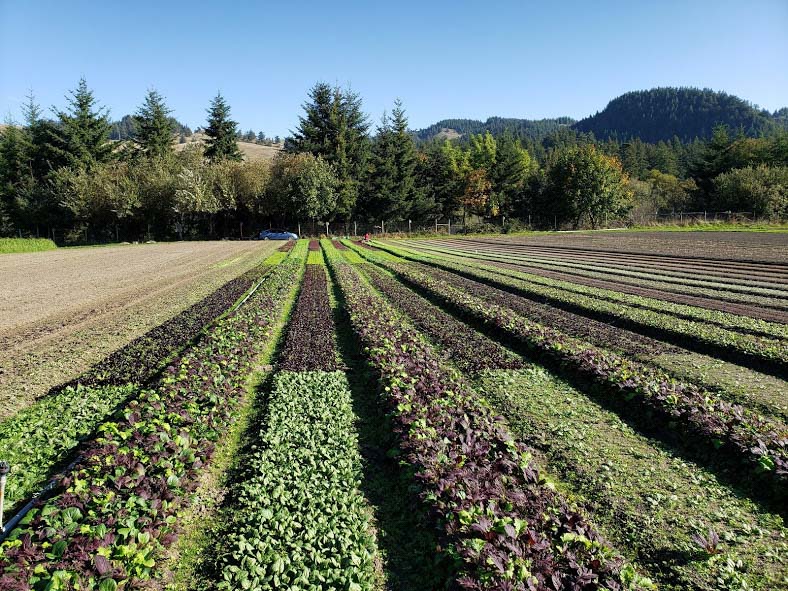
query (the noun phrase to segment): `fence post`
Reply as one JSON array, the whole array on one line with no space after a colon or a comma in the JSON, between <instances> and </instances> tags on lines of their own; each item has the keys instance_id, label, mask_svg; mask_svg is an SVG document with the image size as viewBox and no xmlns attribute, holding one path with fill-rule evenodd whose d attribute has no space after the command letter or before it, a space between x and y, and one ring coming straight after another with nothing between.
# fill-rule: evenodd
<instances>
[{"instance_id":1,"label":"fence post","mask_svg":"<svg viewBox=\"0 0 788 591\"><path fill-rule=\"evenodd\" d=\"M384 222L385 221L381 220L381 234L385 234L385 231Z\"/></svg>"},{"instance_id":2,"label":"fence post","mask_svg":"<svg viewBox=\"0 0 788 591\"><path fill-rule=\"evenodd\" d=\"M297 222L298 226L298 235L300 239L302 237L301 232L301 226L300 221Z\"/></svg>"},{"instance_id":3,"label":"fence post","mask_svg":"<svg viewBox=\"0 0 788 591\"><path fill-rule=\"evenodd\" d=\"M451 219L449 216L448 223L448 234L450 237L451 233Z\"/></svg>"},{"instance_id":4,"label":"fence post","mask_svg":"<svg viewBox=\"0 0 788 591\"><path fill-rule=\"evenodd\" d=\"M435 223L435 232L437 235L438 231L438 219L436 216Z\"/></svg>"},{"instance_id":5,"label":"fence post","mask_svg":"<svg viewBox=\"0 0 788 591\"><path fill-rule=\"evenodd\" d=\"M408 226L409 228L408 232L410 235L411 231L411 221L409 218L408 222Z\"/></svg>"},{"instance_id":6,"label":"fence post","mask_svg":"<svg viewBox=\"0 0 788 591\"><path fill-rule=\"evenodd\" d=\"M329 222L325 222L326 232L326 237L329 237Z\"/></svg>"},{"instance_id":7,"label":"fence post","mask_svg":"<svg viewBox=\"0 0 788 591\"><path fill-rule=\"evenodd\" d=\"M356 236L358 235L357 230L357 223L358 222L354 221L354 236Z\"/></svg>"},{"instance_id":8,"label":"fence post","mask_svg":"<svg viewBox=\"0 0 788 591\"><path fill-rule=\"evenodd\" d=\"M704 211L704 223L707 222L707 213L708 212Z\"/></svg>"}]
</instances>

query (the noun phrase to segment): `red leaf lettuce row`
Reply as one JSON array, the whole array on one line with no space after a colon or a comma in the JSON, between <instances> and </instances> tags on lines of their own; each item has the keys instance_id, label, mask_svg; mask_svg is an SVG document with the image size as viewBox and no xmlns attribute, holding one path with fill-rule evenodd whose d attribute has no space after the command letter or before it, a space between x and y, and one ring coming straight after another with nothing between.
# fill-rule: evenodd
<instances>
[{"instance_id":1,"label":"red leaf lettuce row","mask_svg":"<svg viewBox=\"0 0 788 591\"><path fill-rule=\"evenodd\" d=\"M523 367L521 359L511 353L495 342L430 303L430 302L374 266L366 266L364 270L370 278L373 285L386 296L392 306L406 314L420 330L424 331L432 340L444 348L453 362L462 370L473 373L487 369L514 369Z\"/></svg>"},{"instance_id":2,"label":"red leaf lettuce row","mask_svg":"<svg viewBox=\"0 0 788 591\"><path fill-rule=\"evenodd\" d=\"M288 325L286 341L279 365L280 369L297 372L318 370L331 371L337 368L337 358L334 337L333 311L329 302L326 272L322 265L307 265L302 287L293 313Z\"/></svg>"}]
</instances>

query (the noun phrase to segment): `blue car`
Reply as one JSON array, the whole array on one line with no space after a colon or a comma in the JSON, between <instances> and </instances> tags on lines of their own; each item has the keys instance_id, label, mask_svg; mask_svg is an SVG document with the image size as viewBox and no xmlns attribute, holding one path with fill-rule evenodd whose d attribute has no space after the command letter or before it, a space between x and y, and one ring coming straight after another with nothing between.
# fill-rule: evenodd
<instances>
[{"instance_id":1,"label":"blue car","mask_svg":"<svg viewBox=\"0 0 788 591\"><path fill-rule=\"evenodd\" d=\"M298 240L298 235L294 233L283 230L277 229L269 229L267 230L261 231L258 238L261 240Z\"/></svg>"}]
</instances>

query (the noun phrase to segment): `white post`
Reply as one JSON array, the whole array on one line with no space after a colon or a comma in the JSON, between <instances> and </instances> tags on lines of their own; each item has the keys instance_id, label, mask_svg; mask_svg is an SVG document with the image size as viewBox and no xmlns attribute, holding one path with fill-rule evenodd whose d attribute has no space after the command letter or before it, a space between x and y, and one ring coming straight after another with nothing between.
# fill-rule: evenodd
<instances>
[{"instance_id":1,"label":"white post","mask_svg":"<svg viewBox=\"0 0 788 591\"><path fill-rule=\"evenodd\" d=\"M408 222L409 228L409 235L411 232L411 221L409 218Z\"/></svg>"},{"instance_id":2,"label":"white post","mask_svg":"<svg viewBox=\"0 0 788 591\"><path fill-rule=\"evenodd\" d=\"M385 234L385 231L384 222L385 221L381 220L381 234Z\"/></svg>"},{"instance_id":3,"label":"white post","mask_svg":"<svg viewBox=\"0 0 788 591\"><path fill-rule=\"evenodd\" d=\"M357 230L357 223L358 222L354 221L354 236L356 236L358 235Z\"/></svg>"},{"instance_id":4,"label":"white post","mask_svg":"<svg viewBox=\"0 0 788 591\"><path fill-rule=\"evenodd\" d=\"M329 237L329 222L325 222L326 232L326 237Z\"/></svg>"},{"instance_id":5,"label":"white post","mask_svg":"<svg viewBox=\"0 0 788 591\"><path fill-rule=\"evenodd\" d=\"M10 471L10 466L8 462L4 461L0 461L0 533L5 533L4 518L4 499L7 476Z\"/></svg>"},{"instance_id":6,"label":"white post","mask_svg":"<svg viewBox=\"0 0 788 591\"><path fill-rule=\"evenodd\" d=\"M438 231L438 219L436 216L435 223L435 232L437 235Z\"/></svg>"},{"instance_id":7,"label":"white post","mask_svg":"<svg viewBox=\"0 0 788 591\"><path fill-rule=\"evenodd\" d=\"M448 235L451 235L451 219L449 216L448 223Z\"/></svg>"},{"instance_id":8,"label":"white post","mask_svg":"<svg viewBox=\"0 0 788 591\"><path fill-rule=\"evenodd\" d=\"M298 235L300 239L301 237L301 228L300 221L298 221Z\"/></svg>"}]
</instances>

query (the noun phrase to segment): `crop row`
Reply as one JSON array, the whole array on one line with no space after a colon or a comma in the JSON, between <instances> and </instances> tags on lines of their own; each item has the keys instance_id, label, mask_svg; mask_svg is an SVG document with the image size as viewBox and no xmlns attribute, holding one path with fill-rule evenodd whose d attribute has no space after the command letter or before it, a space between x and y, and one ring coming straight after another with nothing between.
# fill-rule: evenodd
<instances>
[{"instance_id":1,"label":"crop row","mask_svg":"<svg viewBox=\"0 0 788 591\"><path fill-rule=\"evenodd\" d=\"M491 257L453 250L440 251L445 255L460 256L464 259L482 259L478 261L491 266L513 269L520 272L533 274L544 278L584 285L589 287L627 293L631 295L655 299L659 301L748 316L768 321L784 322L788 300L780 299L772 297L724 292L717 289L692 287L678 283L667 283L657 280L637 279L599 274L591 272L563 268L553 270L529 263L513 260L508 262Z\"/></svg>"},{"instance_id":2,"label":"crop row","mask_svg":"<svg viewBox=\"0 0 788 591\"><path fill-rule=\"evenodd\" d=\"M478 297L510 308L519 314L606 349L618 351L637 358L651 358L662 353L678 351L679 349L661 341L596 320L522 297L514 298L511 293L484 283L430 265L422 265L418 269L461 290L469 290Z\"/></svg>"},{"instance_id":3,"label":"crop row","mask_svg":"<svg viewBox=\"0 0 788 591\"><path fill-rule=\"evenodd\" d=\"M85 445L79 464L61 480L58 494L33 509L0 548L0 590L38 589L97 588L103 591L133 587L149 577L162 553L177 537L179 512L187 506L201 470L209 460L245 394L245 383L255 357L269 346L276 323L295 288L293 279L303 264L303 253L291 253L291 260L273 269L265 282L245 305L223 319L202 339L168 367L159 387L142 393L98 429L98 436Z\"/></svg>"},{"instance_id":4,"label":"crop row","mask_svg":"<svg viewBox=\"0 0 788 591\"><path fill-rule=\"evenodd\" d=\"M369 277L373 286L385 296L393 307L409 317L418 329L424 332L447 353L452 362L465 372L476 373L485 369L513 369L522 367L522 361L500 345L432 304L377 267L369 265L364 270Z\"/></svg>"},{"instance_id":5,"label":"crop row","mask_svg":"<svg viewBox=\"0 0 788 591\"><path fill-rule=\"evenodd\" d=\"M308 244L309 251L316 251L320 250L320 245L318 240L314 239L311 239Z\"/></svg>"},{"instance_id":6,"label":"crop row","mask_svg":"<svg viewBox=\"0 0 788 591\"><path fill-rule=\"evenodd\" d=\"M284 371L274 377L265 427L256 440L252 453L244 457L241 481L230 489L231 501L225 512L227 516L219 536L214 567L219 579L217 589L371 589L376 577L374 564L377 551L371 525L371 513L361 492L361 465L349 386L344 372L294 372Z\"/></svg>"},{"instance_id":7,"label":"crop row","mask_svg":"<svg viewBox=\"0 0 788 591\"><path fill-rule=\"evenodd\" d=\"M533 299L548 302L560 308L599 318L633 330L644 331L683 345L693 344L704 352L712 350L721 355L731 356L748 361L776 373L785 373L788 362L788 340L781 338L766 338L738 332L711 324L705 320L686 320L669 312L670 304L665 304L666 312L660 313L579 293L585 290L592 294L592 288L586 288L565 282L553 281L528 275L484 266L462 264L447 260L405 253L387 246L394 253L416 261L422 262L496 285ZM760 328L767 324L770 331L784 331L784 327L749 318L726 315L735 325L752 323ZM615 294L621 298L637 297ZM542 281L531 280L536 277Z\"/></svg>"},{"instance_id":8,"label":"crop row","mask_svg":"<svg viewBox=\"0 0 788 591\"><path fill-rule=\"evenodd\" d=\"M685 272L692 271L706 275L724 277L730 279L741 277L748 279L754 278L779 284L786 284L785 276L779 267L771 263L744 263L730 259L721 260L717 259L713 260L688 256L668 256L657 254L628 254L615 251L541 245L508 243L504 246L496 240L491 241L467 239L462 241L463 247L472 246L485 251L513 255L523 254L542 257L551 260L568 260L594 264L615 265L619 267ZM450 242L443 240L441 246L457 246L456 240ZM434 244L440 241L426 241ZM653 247L653 242L649 239L649 244Z\"/></svg>"},{"instance_id":9,"label":"crop row","mask_svg":"<svg viewBox=\"0 0 788 591\"><path fill-rule=\"evenodd\" d=\"M737 316L743 316L768 322L785 324L788 320L788 302L784 305L772 298L748 298L744 300L731 298L717 291L711 290L704 294L693 288L676 288L642 281L626 282L609 279L596 279L585 275L560 271L535 270L529 266L491 261L486 261L489 266L507 269L525 273L533 273L546 278L632 295L662 302L716 311ZM755 332L748 329L744 332Z\"/></svg>"},{"instance_id":10,"label":"crop row","mask_svg":"<svg viewBox=\"0 0 788 591\"><path fill-rule=\"evenodd\" d=\"M487 261L488 264L474 263L470 265L475 269L485 270L496 274L515 278L527 283L533 283L539 286L556 288L583 296L588 296L605 301L635 308L663 314L682 319L714 324L724 329L777 338L788 338L788 327L782 324L686 304L668 302L658 299L632 294L624 294L612 289L606 289L583 285L568 281L553 279L536 274L499 266L495 262ZM720 292L715 290L711 292L712 297L720 297ZM541 294L551 298L555 293L545 292ZM645 285L644 281L638 280L637 285ZM441 257L433 255L433 259ZM446 255L450 252L441 251ZM462 255L471 257L475 255Z\"/></svg>"},{"instance_id":11,"label":"crop row","mask_svg":"<svg viewBox=\"0 0 788 591\"><path fill-rule=\"evenodd\" d=\"M288 240L277 249L277 251L282 252L289 252L294 247L295 243L296 242L292 240Z\"/></svg>"},{"instance_id":12,"label":"crop row","mask_svg":"<svg viewBox=\"0 0 788 591\"><path fill-rule=\"evenodd\" d=\"M332 244L337 250L344 251L348 250L348 247L346 246L341 242L339 240L333 239Z\"/></svg>"},{"instance_id":13,"label":"crop row","mask_svg":"<svg viewBox=\"0 0 788 591\"><path fill-rule=\"evenodd\" d=\"M130 383L144 385L172 354L195 338L207 325L230 308L252 285L255 281L259 281L270 269L266 267L257 267L230 281L200 301L111 354L88 371L86 375L74 381L87 385L99 385L103 384L120 385Z\"/></svg>"},{"instance_id":14,"label":"crop row","mask_svg":"<svg viewBox=\"0 0 788 591\"><path fill-rule=\"evenodd\" d=\"M13 470L7 482L6 497L6 510L12 509L41 489L56 468L63 465L71 456L82 439L92 434L98 425L121 404L139 391L137 386L129 384L124 386L110 386L88 387L80 385L67 387L38 401L35 406L24 409L0 425L0 458L8 462Z\"/></svg>"},{"instance_id":15,"label":"crop row","mask_svg":"<svg viewBox=\"0 0 788 591\"><path fill-rule=\"evenodd\" d=\"M788 476L788 434L784 425L765 419L737 405L720 400L710 393L694 385L676 381L658 370L598 348L517 314L509 308L488 302L465 290L459 290L407 264L380 261L383 265L419 290L428 292L465 315L490 326L496 331L521 344L528 350L559 364L566 369L601 386L604 392L644 406L662 416L666 424L676 423L689 435L699 435L707 444L726 445L729 451L749 462L756 472L765 472L779 494L784 494L784 486Z\"/></svg>"},{"instance_id":16,"label":"crop row","mask_svg":"<svg viewBox=\"0 0 788 591\"><path fill-rule=\"evenodd\" d=\"M667 271L656 268L650 268L646 271L637 270L637 267L628 264L592 263L540 257L529 254L508 255L492 251L486 251L480 255L455 248L444 248L441 252L451 252L470 257L516 262L541 268L558 270L571 269L590 272L588 276L607 277L611 275L640 280L658 281L662 283L684 285L694 287L786 298L788 294L781 285L770 282L738 278L731 279L707 275L699 271L692 272L682 271Z\"/></svg>"},{"instance_id":17,"label":"crop row","mask_svg":"<svg viewBox=\"0 0 788 591\"><path fill-rule=\"evenodd\" d=\"M371 365L378 373L399 442L401 458L413 467L422 498L428 505L444 540L443 551L456 561L456 586L467 589L621 589L621 578L629 585L635 576L630 567L621 570L622 562L578 512L571 509L541 478L529 452L511 438L504 423L472 391L442 366L437 355L416 331L410 328L337 252L327 248L327 258L341 288L353 328Z\"/></svg>"},{"instance_id":18,"label":"crop row","mask_svg":"<svg viewBox=\"0 0 788 591\"><path fill-rule=\"evenodd\" d=\"M279 363L279 369L296 372L320 370L329 371L337 369L337 357L335 345L333 313L329 301L327 279L325 266L308 264L299 296L287 328L287 334L284 348Z\"/></svg>"},{"instance_id":19,"label":"crop row","mask_svg":"<svg viewBox=\"0 0 788 591\"><path fill-rule=\"evenodd\" d=\"M83 375L65 386L57 389L27 408L0 424L0 457L11 464L13 471L7 486L7 501L11 507L32 495L43 486L47 478L68 459L81 440L93 433L94 429L120 404L138 392L140 388L149 383L164 361L200 334L202 330L230 307L254 280L261 278L269 270L258 268L230 281L199 302L110 355Z\"/></svg>"}]
</instances>

